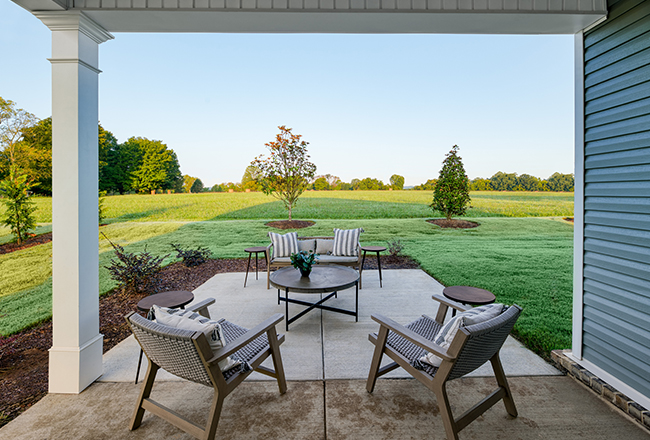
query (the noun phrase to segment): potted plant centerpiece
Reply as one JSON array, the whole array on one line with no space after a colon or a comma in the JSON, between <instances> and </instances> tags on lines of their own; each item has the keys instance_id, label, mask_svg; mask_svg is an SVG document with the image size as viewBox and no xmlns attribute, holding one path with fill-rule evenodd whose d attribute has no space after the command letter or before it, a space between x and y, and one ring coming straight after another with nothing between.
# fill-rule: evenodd
<instances>
[{"instance_id":1,"label":"potted plant centerpiece","mask_svg":"<svg viewBox=\"0 0 650 440\"><path fill-rule=\"evenodd\" d=\"M308 278L312 269L312 266L318 255L311 251L308 252L303 250L296 253L291 254L290 258L292 266L300 271L301 275Z\"/></svg>"}]
</instances>

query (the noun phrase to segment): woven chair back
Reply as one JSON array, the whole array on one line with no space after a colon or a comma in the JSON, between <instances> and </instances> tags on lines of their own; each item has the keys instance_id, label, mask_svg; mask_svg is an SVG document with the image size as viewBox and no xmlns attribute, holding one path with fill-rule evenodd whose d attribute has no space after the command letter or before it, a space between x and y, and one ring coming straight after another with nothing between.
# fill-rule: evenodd
<instances>
[{"instance_id":1,"label":"woven chair back","mask_svg":"<svg viewBox=\"0 0 650 440\"><path fill-rule=\"evenodd\" d=\"M463 328L469 333L469 337L458 356L458 359L451 371L448 379L451 380L465 375L473 371L482 365L490 359L499 351L513 327L521 312L521 308L517 305L513 305L498 316L485 322L461 328Z\"/></svg>"}]
</instances>

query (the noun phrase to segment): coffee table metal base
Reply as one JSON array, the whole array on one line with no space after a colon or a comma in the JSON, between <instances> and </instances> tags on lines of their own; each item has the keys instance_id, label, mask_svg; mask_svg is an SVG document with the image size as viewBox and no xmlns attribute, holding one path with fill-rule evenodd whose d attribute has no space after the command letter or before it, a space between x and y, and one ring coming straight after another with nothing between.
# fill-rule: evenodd
<instances>
[{"instance_id":1,"label":"coffee table metal base","mask_svg":"<svg viewBox=\"0 0 650 440\"><path fill-rule=\"evenodd\" d=\"M322 305L324 302L334 297L336 298L338 292L332 292L319 301L315 303L289 298L289 289L285 288L285 297L280 296L280 289L278 289L278 303L279 305L281 300L285 302L285 325L286 331L289 331L289 324L300 318L315 308L348 315L355 317L355 322L358 322L358 298L359 288L358 281L355 285L355 309L354 311ZM297 304L305 306L309 307L292 317L289 317L289 303Z\"/></svg>"}]
</instances>

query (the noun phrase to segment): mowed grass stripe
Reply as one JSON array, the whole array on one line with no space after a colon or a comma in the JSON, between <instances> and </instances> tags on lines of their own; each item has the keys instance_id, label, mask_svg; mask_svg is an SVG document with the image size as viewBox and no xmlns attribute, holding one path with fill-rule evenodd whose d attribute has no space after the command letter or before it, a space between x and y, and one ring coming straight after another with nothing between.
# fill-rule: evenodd
<instances>
[{"instance_id":1,"label":"mowed grass stripe","mask_svg":"<svg viewBox=\"0 0 650 440\"><path fill-rule=\"evenodd\" d=\"M105 198L106 218L111 222L156 221L201 221L255 219L286 219L286 212L281 203L271 196L253 192L249 193L223 193L139 195L110 196ZM301 196L294 211L294 217L302 219L361 219L422 218L442 215L432 211L428 206L432 200L432 191L308 191ZM544 217L573 215L573 193L527 192L471 192L471 206L466 217ZM41 223L51 222L51 198L40 197L34 199L37 205L36 220ZM0 228L0 236L8 234L8 230Z\"/></svg>"}]
</instances>

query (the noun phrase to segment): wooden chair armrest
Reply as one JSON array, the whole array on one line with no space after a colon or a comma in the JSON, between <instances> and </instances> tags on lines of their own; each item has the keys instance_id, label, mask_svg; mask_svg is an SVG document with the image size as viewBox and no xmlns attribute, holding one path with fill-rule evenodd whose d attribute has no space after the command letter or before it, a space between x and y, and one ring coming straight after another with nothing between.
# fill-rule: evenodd
<instances>
[{"instance_id":1,"label":"wooden chair armrest","mask_svg":"<svg viewBox=\"0 0 650 440\"><path fill-rule=\"evenodd\" d=\"M371 318L382 326L424 349L428 352L436 355L445 360L453 360L455 357L449 355L446 349L425 338L393 320L382 315L376 315L372 314Z\"/></svg>"},{"instance_id":2,"label":"wooden chair armrest","mask_svg":"<svg viewBox=\"0 0 650 440\"><path fill-rule=\"evenodd\" d=\"M211 364L225 359L239 350L264 333L265 333L271 328L275 326L284 319L284 315L278 313L267 319L252 329L248 330L245 334L232 341L222 348L214 352L214 355L207 362Z\"/></svg>"},{"instance_id":3,"label":"wooden chair armrest","mask_svg":"<svg viewBox=\"0 0 650 440\"><path fill-rule=\"evenodd\" d=\"M440 304L436 317L435 321L442 325L443 323L449 307L450 307L461 312L463 312L470 309L471 307L452 301L447 298L443 296L437 295L432 295L432 299L439 302Z\"/></svg>"},{"instance_id":4,"label":"wooden chair armrest","mask_svg":"<svg viewBox=\"0 0 650 440\"><path fill-rule=\"evenodd\" d=\"M187 309L192 312L196 312L205 317L210 318L210 315L207 307L215 303L215 298L208 298L195 304L190 305Z\"/></svg>"},{"instance_id":5,"label":"wooden chair armrest","mask_svg":"<svg viewBox=\"0 0 650 440\"><path fill-rule=\"evenodd\" d=\"M265 254L267 265L271 262L271 247L274 245L271 243L266 247Z\"/></svg>"}]
</instances>

